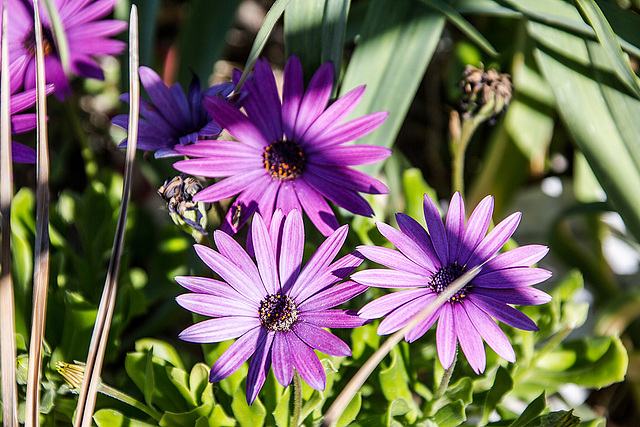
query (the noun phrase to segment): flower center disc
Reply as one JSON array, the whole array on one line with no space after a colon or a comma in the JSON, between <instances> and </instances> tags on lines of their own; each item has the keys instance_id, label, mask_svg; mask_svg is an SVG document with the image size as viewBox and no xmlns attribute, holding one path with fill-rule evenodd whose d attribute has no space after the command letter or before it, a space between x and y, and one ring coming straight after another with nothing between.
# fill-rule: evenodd
<instances>
[{"instance_id":1,"label":"flower center disc","mask_svg":"<svg viewBox=\"0 0 640 427\"><path fill-rule=\"evenodd\" d=\"M282 180L286 180L293 179L301 175L305 164L306 158L299 144L294 141L281 139L272 143L266 147L263 156L263 163L265 168L270 174L274 178Z\"/></svg>"},{"instance_id":2,"label":"flower center disc","mask_svg":"<svg viewBox=\"0 0 640 427\"><path fill-rule=\"evenodd\" d=\"M285 295L279 293L277 294L268 295L260 302L259 311L259 318L262 326L271 331L290 331L297 320L299 312L295 303L291 298Z\"/></svg>"},{"instance_id":3,"label":"flower center disc","mask_svg":"<svg viewBox=\"0 0 640 427\"><path fill-rule=\"evenodd\" d=\"M440 268L432 277L429 286L438 294L444 291L449 285L463 274L464 268L460 266L456 263ZM465 286L448 300L451 303L459 302L466 297L466 293L469 286Z\"/></svg>"},{"instance_id":4,"label":"flower center disc","mask_svg":"<svg viewBox=\"0 0 640 427\"><path fill-rule=\"evenodd\" d=\"M57 53L52 31L43 25L42 29L43 47L44 56ZM33 55L35 55L36 51L36 45L35 28L34 26L25 37L22 42L23 47Z\"/></svg>"}]
</instances>

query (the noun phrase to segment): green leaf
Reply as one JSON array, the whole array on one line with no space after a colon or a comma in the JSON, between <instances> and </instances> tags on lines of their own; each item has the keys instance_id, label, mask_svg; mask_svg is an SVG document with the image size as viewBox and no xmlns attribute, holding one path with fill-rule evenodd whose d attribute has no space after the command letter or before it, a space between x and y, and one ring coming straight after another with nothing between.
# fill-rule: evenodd
<instances>
[{"instance_id":1,"label":"green leaf","mask_svg":"<svg viewBox=\"0 0 640 427\"><path fill-rule=\"evenodd\" d=\"M153 348L153 355L170 363L174 366L183 370L185 369L179 354L171 344L161 340L149 338L143 338L135 342L135 350L138 352L151 351Z\"/></svg>"},{"instance_id":2,"label":"green leaf","mask_svg":"<svg viewBox=\"0 0 640 427\"><path fill-rule=\"evenodd\" d=\"M139 38L140 64L147 65L151 65L153 60L152 55L152 49L155 45L155 39L157 16L160 4L160 0L136 0L133 2L137 5L139 12ZM126 14L130 13L127 9Z\"/></svg>"},{"instance_id":3,"label":"green leaf","mask_svg":"<svg viewBox=\"0 0 640 427\"><path fill-rule=\"evenodd\" d=\"M291 0L276 0L266 15L255 39L250 52L241 77L235 89L237 92L242 86L260 55L276 23L286 8L289 4Z\"/></svg>"},{"instance_id":4,"label":"green leaf","mask_svg":"<svg viewBox=\"0 0 640 427\"><path fill-rule=\"evenodd\" d=\"M288 6L284 15L284 27L286 54L287 58L293 54L298 56L302 64L305 78L308 81L317 68L321 65L322 53L322 29L325 4L325 0L293 0Z\"/></svg>"},{"instance_id":5,"label":"green leaf","mask_svg":"<svg viewBox=\"0 0 640 427\"><path fill-rule=\"evenodd\" d=\"M116 426L139 427L153 427L155 424L150 424L134 419L127 417L121 413L113 409L100 409L94 413L93 418L98 427L112 427Z\"/></svg>"},{"instance_id":6,"label":"green leaf","mask_svg":"<svg viewBox=\"0 0 640 427\"><path fill-rule=\"evenodd\" d=\"M392 422L394 417L402 416L413 410L412 406L407 400L402 397L398 397L391 402L385 415L387 420L385 425L390 425Z\"/></svg>"},{"instance_id":7,"label":"green leaf","mask_svg":"<svg viewBox=\"0 0 640 427\"><path fill-rule=\"evenodd\" d=\"M178 413L168 412L165 413L159 423L160 426L172 427L173 426L190 427L195 425L198 419L202 417L209 417L218 421L220 421L213 417L213 413L214 407L211 405L202 405L190 411ZM228 417L226 417L227 423L221 425L235 425L228 423ZM219 413L215 415L220 415Z\"/></svg>"},{"instance_id":8,"label":"green leaf","mask_svg":"<svg viewBox=\"0 0 640 427\"><path fill-rule=\"evenodd\" d=\"M352 399L336 422L336 427L343 427L347 426L356 419L360 410L362 403L362 395L358 391Z\"/></svg>"},{"instance_id":9,"label":"green leaf","mask_svg":"<svg viewBox=\"0 0 640 427\"><path fill-rule=\"evenodd\" d=\"M210 75L213 73L214 65L221 55L225 44L226 35L233 22L236 10L240 2L236 0L192 0L187 3L187 16L180 28L179 41L179 52L180 58L179 65L178 80L184 88L188 87L192 76L192 70L206 84Z\"/></svg>"},{"instance_id":10,"label":"green leaf","mask_svg":"<svg viewBox=\"0 0 640 427\"><path fill-rule=\"evenodd\" d=\"M197 363L192 369L189 376L189 388L191 395L195 402L204 403L204 401L202 398L205 391L210 384L208 380L209 376L210 368L202 363Z\"/></svg>"},{"instance_id":11,"label":"green leaf","mask_svg":"<svg viewBox=\"0 0 640 427\"><path fill-rule=\"evenodd\" d=\"M281 397L273 413L274 418L278 427L289 427L290 409L290 398L292 387L287 387Z\"/></svg>"},{"instance_id":12,"label":"green leaf","mask_svg":"<svg viewBox=\"0 0 640 427\"><path fill-rule=\"evenodd\" d=\"M246 398L243 388L239 387L233 396L233 400L231 406L235 419L237 420L241 427L247 427L260 426L264 424L267 412L259 398L258 397L250 407L247 403Z\"/></svg>"},{"instance_id":13,"label":"green leaf","mask_svg":"<svg viewBox=\"0 0 640 427\"><path fill-rule=\"evenodd\" d=\"M143 392L146 404L151 408L153 408L152 397L155 387L155 381L153 367L153 346L146 352L145 376L144 387Z\"/></svg>"},{"instance_id":14,"label":"green leaf","mask_svg":"<svg viewBox=\"0 0 640 427\"><path fill-rule=\"evenodd\" d=\"M168 377L171 382L184 398L190 408L194 408L198 406L197 399L199 396L194 397L191 391L189 384L189 376L184 370L170 366L166 366L167 374Z\"/></svg>"},{"instance_id":15,"label":"green leaf","mask_svg":"<svg viewBox=\"0 0 640 427\"><path fill-rule=\"evenodd\" d=\"M534 419L544 411L546 407L546 402L545 391L542 394L530 403L520 416L520 417L510 424L510 427L523 427L529 422Z\"/></svg>"},{"instance_id":16,"label":"green leaf","mask_svg":"<svg viewBox=\"0 0 640 427\"><path fill-rule=\"evenodd\" d=\"M438 410L431 419L440 427L451 427L458 426L463 423L467 419L465 411L465 404L461 400L457 400L446 405Z\"/></svg>"},{"instance_id":17,"label":"green leaf","mask_svg":"<svg viewBox=\"0 0 640 427\"><path fill-rule=\"evenodd\" d=\"M322 52L321 63L328 61L332 61L334 65L335 77L334 84L338 81L342 65L343 47L350 4L350 0L325 0L324 12L322 26ZM338 87L334 85L334 93Z\"/></svg>"},{"instance_id":18,"label":"green leaf","mask_svg":"<svg viewBox=\"0 0 640 427\"><path fill-rule=\"evenodd\" d=\"M406 206L403 212L415 219L424 227L426 228L426 224L424 218L423 208L424 204L424 196L425 194L433 199L437 199L437 195L434 189L425 181L421 171L417 168L408 168L403 173L403 190L405 193Z\"/></svg>"},{"instance_id":19,"label":"green leaf","mask_svg":"<svg viewBox=\"0 0 640 427\"><path fill-rule=\"evenodd\" d=\"M513 389L514 382L508 370L501 365L497 370L493 385L489 390L485 399L483 416L481 424L485 424L488 422L488 418L491 412L495 409L497 405L507 393Z\"/></svg>"},{"instance_id":20,"label":"green leaf","mask_svg":"<svg viewBox=\"0 0 640 427\"><path fill-rule=\"evenodd\" d=\"M362 99L349 117L356 118L375 111L389 111L390 115L380 127L370 134L360 139L358 143L391 147L394 142L441 35L445 20L443 15L420 4L390 0L373 0L369 8L359 40L346 71L340 91L341 96L359 85L367 84L367 88ZM363 170L372 175L379 170L381 164L366 165Z\"/></svg>"},{"instance_id":21,"label":"green leaf","mask_svg":"<svg viewBox=\"0 0 640 427\"><path fill-rule=\"evenodd\" d=\"M409 378L398 346L396 345L390 353L391 358L391 362L387 368L380 371L379 375L379 379L382 392L388 402L392 402L399 398L401 398L408 403L409 407L412 409L412 413L407 413L407 418L411 424L414 422L417 416L417 407L413 400L412 393L408 386Z\"/></svg>"}]
</instances>

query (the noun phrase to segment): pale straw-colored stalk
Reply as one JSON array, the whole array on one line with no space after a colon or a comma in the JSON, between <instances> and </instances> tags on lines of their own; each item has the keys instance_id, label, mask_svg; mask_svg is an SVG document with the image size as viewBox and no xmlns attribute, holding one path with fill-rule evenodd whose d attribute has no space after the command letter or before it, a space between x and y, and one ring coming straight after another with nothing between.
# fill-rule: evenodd
<instances>
[{"instance_id":1,"label":"pale straw-colored stalk","mask_svg":"<svg viewBox=\"0 0 640 427\"><path fill-rule=\"evenodd\" d=\"M138 130L139 102L140 85L138 72L139 64L138 37L138 17L136 5L132 5L129 26L129 90L130 94L129 129L123 190L113 247L104 287L91 340L85 368L85 373L79 395L74 422L74 426L91 426L92 419L100 376L105 353L111 321L113 314L117 288L117 281L123 244L131 186L133 167L137 142Z\"/></svg>"},{"instance_id":2,"label":"pale straw-colored stalk","mask_svg":"<svg viewBox=\"0 0 640 427\"><path fill-rule=\"evenodd\" d=\"M325 414L322 426L327 427L334 425L358 391L373 371L384 358L406 335L411 330L433 313L471 281L481 271L481 266L478 266L464 274L453 282L420 312L415 315L404 327L390 336L374 353L363 365L336 398Z\"/></svg>"},{"instance_id":3,"label":"pale straw-colored stalk","mask_svg":"<svg viewBox=\"0 0 640 427\"><path fill-rule=\"evenodd\" d=\"M48 232L49 220L49 157L47 123L46 119L47 111L45 88L45 73L42 26L40 17L38 0L33 0L34 10L34 24L36 44L36 80L37 100L36 104L37 120L37 157L36 188L37 195L36 214L36 231L34 257L34 272L31 334L25 415L25 426L39 426L40 388L40 382L42 367L42 354L46 315L48 282L49 278L49 236Z\"/></svg>"},{"instance_id":4,"label":"pale straw-colored stalk","mask_svg":"<svg viewBox=\"0 0 640 427\"><path fill-rule=\"evenodd\" d=\"M11 276L11 260L10 243L11 237L10 216L13 187L12 182L12 175L10 117L10 89L8 35L8 9L3 1L1 58L2 56L2 67L0 83L0 204L2 249L1 258L0 287L0 343L0 352L2 383L2 408L4 427L18 427L17 412L16 353L13 286Z\"/></svg>"}]
</instances>

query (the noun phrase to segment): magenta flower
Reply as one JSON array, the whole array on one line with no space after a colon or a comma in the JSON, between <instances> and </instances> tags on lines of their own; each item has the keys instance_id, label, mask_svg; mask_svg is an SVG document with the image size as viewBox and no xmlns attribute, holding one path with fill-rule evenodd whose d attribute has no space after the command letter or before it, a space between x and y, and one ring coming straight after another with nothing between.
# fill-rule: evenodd
<instances>
[{"instance_id":1,"label":"magenta flower","mask_svg":"<svg viewBox=\"0 0 640 427\"><path fill-rule=\"evenodd\" d=\"M332 63L326 63L317 70L305 92L301 65L298 57L292 56L285 65L282 103L279 97L274 76L266 60L256 62L253 81L248 81L243 88L247 93L243 105L246 115L233 105L215 97L205 97L204 105L215 120L240 142L226 141L199 141L194 145L179 147L175 151L194 158L174 163L175 168L184 173L209 177L226 178L206 188L196 195L194 200L209 202L218 201L239 194L226 216L222 229L234 233L258 210L268 226L274 210L280 208L286 213L294 209L304 210L316 227L326 236L339 226L334 214L325 199L356 214L367 216L373 216L372 208L359 193L381 194L388 191L383 183L347 166L373 163L387 158L391 151L385 147L345 144L372 132L387 118L388 112L378 112L341 124L358 103L364 92L364 86L356 88L328 106L331 95L334 75ZM231 221L239 205L241 213L240 221Z\"/></svg>"},{"instance_id":2,"label":"magenta flower","mask_svg":"<svg viewBox=\"0 0 640 427\"><path fill-rule=\"evenodd\" d=\"M124 21L100 19L111 13L117 0L51 0L57 11L68 43L70 70L75 75L103 80L104 76L99 64L92 58L107 55L120 54L126 46L124 42L108 38L121 32L128 25ZM21 88L30 89L35 87L35 38L33 4L25 0L6 0L10 13L9 23L11 91L15 92ZM55 95L61 99L71 93L68 79L64 72L55 38L51 21L44 6L41 2L40 15L43 27L43 40L45 59L46 81L55 85Z\"/></svg>"},{"instance_id":3,"label":"magenta flower","mask_svg":"<svg viewBox=\"0 0 640 427\"><path fill-rule=\"evenodd\" d=\"M168 87L152 69L143 66L139 68L140 79L152 102L141 99L141 113L144 119L139 121L139 134L137 148L155 152L156 158L180 155L173 148L195 142L199 139L215 139L222 129L211 117L202 106L203 95L221 96L225 97L229 95L233 88L233 83L229 82L215 85L201 92L201 86L198 78L194 75L186 97L179 83ZM114 117L112 123L124 129L128 129L128 122L129 116L125 114ZM121 95L121 99L129 103L129 93ZM126 137L118 146L126 148Z\"/></svg>"},{"instance_id":4,"label":"magenta flower","mask_svg":"<svg viewBox=\"0 0 640 427\"><path fill-rule=\"evenodd\" d=\"M18 114L35 104L36 100L36 89L32 89L27 91L11 95L10 100L11 126L11 134L20 134L31 130L35 128L37 124L37 116L33 113L28 113ZM12 141L12 160L21 163L36 163L36 152L31 148L19 143ZM44 88L46 94L50 93L53 89L53 85L48 85Z\"/></svg>"},{"instance_id":5,"label":"magenta flower","mask_svg":"<svg viewBox=\"0 0 640 427\"><path fill-rule=\"evenodd\" d=\"M552 298L544 292L530 286L548 279L552 274L547 270L531 267L546 255L548 248L540 245L522 246L495 256L515 231L521 218L521 213L514 213L501 222L486 236L493 210L493 198L489 195L475 208L465 227L465 210L461 195L457 192L451 199L445 227L436 206L428 196L424 196L424 211L428 232L409 216L399 213L396 217L400 231L383 223L377 223L379 231L400 251L376 246L364 246L357 248L365 257L390 269L373 269L356 272L350 278L359 283L382 288L411 288L383 296L365 305L358 314L367 320L387 316L378 326L378 334L388 334L399 330L452 282L466 272L482 264L481 272L468 284L424 321L407 333L405 340L412 342L419 338L437 321L436 338L439 360L445 369L450 367L455 357L458 342L475 373L483 372L486 364L485 352L482 338L498 355L511 362L515 362L515 354L509 341L494 319L520 329L532 331L539 330L534 322L511 305L535 305L549 302Z\"/></svg>"},{"instance_id":6,"label":"magenta flower","mask_svg":"<svg viewBox=\"0 0 640 427\"><path fill-rule=\"evenodd\" d=\"M218 251L199 245L194 245L198 256L225 281L199 277L175 277L176 282L195 293L179 295L176 301L183 307L198 314L215 317L190 326L179 335L181 339L197 343L219 342L231 339L237 339L212 366L209 382L222 380L234 372L251 356L246 385L247 403L252 404L259 392L272 365L277 382L285 386L289 385L295 368L309 385L316 390L324 390L326 383L325 371L313 349L335 356L350 356L351 352L348 345L323 328L349 328L363 325L365 321L350 311L332 308L365 291L367 287L350 281L337 284L362 262L363 258L354 253L331 263L345 241L348 227L344 225L326 239L306 265L301 269L305 238L302 217L295 209L285 219L279 209L274 215L269 230L258 213L252 221L252 242L256 257L256 264L234 239L218 229L214 234Z\"/></svg>"}]
</instances>

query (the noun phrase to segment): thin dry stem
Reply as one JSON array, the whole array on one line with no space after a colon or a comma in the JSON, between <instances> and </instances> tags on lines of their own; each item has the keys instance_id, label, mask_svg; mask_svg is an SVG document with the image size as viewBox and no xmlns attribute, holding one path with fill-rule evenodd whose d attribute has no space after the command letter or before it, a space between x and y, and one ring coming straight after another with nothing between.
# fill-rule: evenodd
<instances>
[{"instance_id":1,"label":"thin dry stem","mask_svg":"<svg viewBox=\"0 0 640 427\"><path fill-rule=\"evenodd\" d=\"M116 232L105 284L96 319L87 358L85 373L79 395L74 422L74 426L91 426L92 418L109 331L114 308L117 289L117 281L124 238L131 185L132 175L138 132L139 98L140 88L138 72L139 64L138 41L138 18L136 5L132 5L129 26L130 92L129 131L126 155L126 164L121 205L116 227Z\"/></svg>"}]
</instances>

